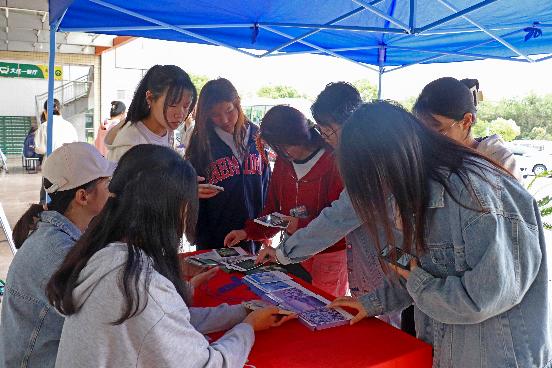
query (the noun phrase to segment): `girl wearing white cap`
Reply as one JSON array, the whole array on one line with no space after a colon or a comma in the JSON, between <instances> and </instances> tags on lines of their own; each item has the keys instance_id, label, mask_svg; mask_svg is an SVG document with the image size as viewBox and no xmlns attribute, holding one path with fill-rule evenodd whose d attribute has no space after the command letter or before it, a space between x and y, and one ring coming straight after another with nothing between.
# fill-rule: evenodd
<instances>
[{"instance_id":1,"label":"girl wearing white cap","mask_svg":"<svg viewBox=\"0 0 552 368\"><path fill-rule=\"evenodd\" d=\"M18 250L9 268L2 310L0 330L0 367L29 366L54 367L64 319L49 304L44 291L47 282L91 221L103 208L109 196L108 186L109 180L116 165L108 161L90 144L81 142L64 144L52 153L44 163L42 171L46 190L52 200L47 206L33 204L18 221L14 228L13 235L14 241Z\"/></svg>"}]
</instances>

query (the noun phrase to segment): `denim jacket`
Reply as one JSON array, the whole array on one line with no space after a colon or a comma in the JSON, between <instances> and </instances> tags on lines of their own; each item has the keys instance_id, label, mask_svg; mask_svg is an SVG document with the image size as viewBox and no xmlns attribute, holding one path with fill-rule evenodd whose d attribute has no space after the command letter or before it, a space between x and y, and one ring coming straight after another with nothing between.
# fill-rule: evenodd
<instances>
[{"instance_id":1,"label":"denim jacket","mask_svg":"<svg viewBox=\"0 0 552 368\"><path fill-rule=\"evenodd\" d=\"M551 334L548 301L548 276L544 235L539 211L535 200L517 181L495 172L485 171L482 175L486 176L491 185L475 174L469 176L473 193L465 186L456 174L449 177L452 193L466 208L454 201L442 185L432 181L426 213L424 241L427 252L418 256L419 264L410 274L406 283L385 281L385 286L360 298L369 315L374 315L415 303L416 336L434 346L433 367L447 368L452 367L483 368L506 367L551 367Z\"/></svg>"},{"instance_id":2,"label":"denim jacket","mask_svg":"<svg viewBox=\"0 0 552 368\"><path fill-rule=\"evenodd\" d=\"M488 184L476 176L469 176L477 199L475 201L457 176L450 176L450 183L457 190L452 194L470 208L482 208L482 212L466 209L454 202L441 185L432 182L426 218L426 244L429 252L419 257L419 267L412 272L407 283L397 283L384 276L378 276L382 271L377 259L374 242L360 223L345 192L304 229L299 230L278 247L276 253L281 263L298 262L321 250L334 239L348 232L349 279L353 296L358 296L370 316L401 310L414 302L416 306L416 327L418 337L434 346L434 367L492 368L497 367L549 367L551 339L548 301L546 253L542 224L536 202L518 182L502 175L485 172L494 186Z\"/></svg>"},{"instance_id":3,"label":"denim jacket","mask_svg":"<svg viewBox=\"0 0 552 368\"><path fill-rule=\"evenodd\" d=\"M361 222L354 210L347 192L343 190L338 200L332 202L331 206L323 209L317 218L311 221L307 227L298 230L291 236L286 238L276 249L276 255L280 263L285 264L300 262L326 249L342 238L346 236L347 248L348 278L351 294L356 297L373 291L382 285L385 277L379 261L376 250L372 245L370 235L366 227L361 226ZM400 311L383 319L396 325L400 324Z\"/></svg>"},{"instance_id":4,"label":"denim jacket","mask_svg":"<svg viewBox=\"0 0 552 368\"><path fill-rule=\"evenodd\" d=\"M3 299L0 326L0 367L54 367L64 320L49 303L45 294L45 287L52 275L61 264L68 252L81 235L81 231L71 222L67 218L55 211L46 211L41 213L37 230L30 235L16 254L9 268L6 285L5 295Z\"/></svg>"}]
</instances>

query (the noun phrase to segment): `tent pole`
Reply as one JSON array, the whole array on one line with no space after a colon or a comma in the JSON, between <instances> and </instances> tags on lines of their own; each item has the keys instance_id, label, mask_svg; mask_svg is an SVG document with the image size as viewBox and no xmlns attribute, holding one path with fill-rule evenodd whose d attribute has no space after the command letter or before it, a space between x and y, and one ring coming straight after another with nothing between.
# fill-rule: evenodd
<instances>
[{"instance_id":1,"label":"tent pole","mask_svg":"<svg viewBox=\"0 0 552 368\"><path fill-rule=\"evenodd\" d=\"M530 62L534 62L534 60L521 52L514 46L503 38L491 33L488 29L464 14L460 16L470 23L480 29L486 34L519 56L525 59ZM456 13L461 15L462 11L459 12L458 9L446 0L437 0L437 1L451 10L459 13ZM490 2L491 0L482 2Z\"/></svg>"},{"instance_id":2,"label":"tent pole","mask_svg":"<svg viewBox=\"0 0 552 368\"><path fill-rule=\"evenodd\" d=\"M384 69L385 62L386 58L386 45L380 45L380 47L378 51L378 63L379 67L378 74L378 100L381 100L382 92L382 77L385 70Z\"/></svg>"},{"instance_id":3,"label":"tent pole","mask_svg":"<svg viewBox=\"0 0 552 368\"><path fill-rule=\"evenodd\" d=\"M441 54L436 56L429 57L410 64L405 64L401 66L394 67L391 69L389 69L385 72L390 72L408 67L414 65L425 63L445 57L446 55ZM496 41L493 39L486 41L469 46L456 50L456 52L461 52L472 49L478 47L486 45ZM503 35L502 37L507 37L521 32L524 30L517 30Z\"/></svg>"},{"instance_id":4,"label":"tent pole","mask_svg":"<svg viewBox=\"0 0 552 368\"><path fill-rule=\"evenodd\" d=\"M47 126L46 149L46 156L51 155L53 146L52 143L53 123L54 101L54 88L56 48L56 33L63 18L63 15L60 19L50 24L49 45L49 53L48 76L48 88L47 111Z\"/></svg>"},{"instance_id":5,"label":"tent pole","mask_svg":"<svg viewBox=\"0 0 552 368\"><path fill-rule=\"evenodd\" d=\"M377 69L368 65L358 62L336 53L330 51L306 41L301 40L297 42L313 48L326 54L352 62L356 64L374 71L377 71ZM282 32L271 27L265 26L260 26L260 28L265 29L269 31L289 39L293 39L294 37L284 32ZM259 57L263 57L267 54L264 54Z\"/></svg>"},{"instance_id":6,"label":"tent pole","mask_svg":"<svg viewBox=\"0 0 552 368\"><path fill-rule=\"evenodd\" d=\"M260 57L257 55L222 42L217 41L211 38L203 36L197 33L186 30L174 25L169 24L151 17L146 16L130 10L114 5L102 0L89 0L89 2L105 7L109 9L114 10L119 12L154 24L177 32L188 36L193 37L218 46L222 46L247 55L257 58Z\"/></svg>"},{"instance_id":7,"label":"tent pole","mask_svg":"<svg viewBox=\"0 0 552 368\"><path fill-rule=\"evenodd\" d=\"M414 30L414 33L422 33L427 30L431 29L457 18L462 17L468 20L465 16L465 14L469 13L489 5L499 0L485 0L478 3L467 8L462 10L458 10L457 8L447 5L445 5L445 1L437 0L441 3L456 13L453 14Z\"/></svg>"},{"instance_id":8,"label":"tent pole","mask_svg":"<svg viewBox=\"0 0 552 368\"><path fill-rule=\"evenodd\" d=\"M278 51L294 43L320 32L320 29L316 29L311 31L310 31L292 39L289 41L283 44L269 50L261 56L263 57ZM365 7L359 7L328 22L324 25L329 25L337 23L365 10ZM384 0L374 0L369 4L376 5Z\"/></svg>"},{"instance_id":9,"label":"tent pole","mask_svg":"<svg viewBox=\"0 0 552 368\"><path fill-rule=\"evenodd\" d=\"M381 100L382 92L382 76L384 72L384 69L381 65L379 68L379 74L378 72L379 77L378 82L378 100Z\"/></svg>"},{"instance_id":10,"label":"tent pole","mask_svg":"<svg viewBox=\"0 0 552 368\"><path fill-rule=\"evenodd\" d=\"M351 0L355 3L365 8L370 12L375 14L384 19L390 23L400 28L409 33L412 32L411 31L408 25L378 9L370 3L365 0ZM496 1L498 0L493 0Z\"/></svg>"}]
</instances>

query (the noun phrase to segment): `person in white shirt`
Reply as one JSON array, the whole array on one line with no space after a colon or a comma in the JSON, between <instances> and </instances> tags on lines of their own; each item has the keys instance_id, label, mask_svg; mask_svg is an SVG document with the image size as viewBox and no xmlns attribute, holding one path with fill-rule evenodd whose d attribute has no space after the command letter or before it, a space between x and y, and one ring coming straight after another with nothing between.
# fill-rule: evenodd
<instances>
[{"instance_id":1,"label":"person in white shirt","mask_svg":"<svg viewBox=\"0 0 552 368\"><path fill-rule=\"evenodd\" d=\"M52 130L52 152L66 143L78 142L79 141L76 129L73 124L63 118L61 114L61 108L59 100L54 99L53 123ZM45 121L37 129L35 137L35 152L38 154L46 154L47 146L47 127L49 122ZM44 106L45 113L47 114L47 101L45 101Z\"/></svg>"}]
</instances>

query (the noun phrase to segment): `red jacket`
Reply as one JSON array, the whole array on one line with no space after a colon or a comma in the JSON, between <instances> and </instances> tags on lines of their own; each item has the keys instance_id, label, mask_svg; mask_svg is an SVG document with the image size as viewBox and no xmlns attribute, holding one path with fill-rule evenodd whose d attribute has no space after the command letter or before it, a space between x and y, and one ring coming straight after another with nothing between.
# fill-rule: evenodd
<instances>
[{"instance_id":1,"label":"red jacket","mask_svg":"<svg viewBox=\"0 0 552 368\"><path fill-rule=\"evenodd\" d=\"M336 165L333 151L327 149L312 168L302 179L298 180L292 163L284 159L277 158L269 184L266 202L262 212L262 216L275 212L289 215L291 209L304 205L307 209L308 217L299 219L298 228L306 227L310 221L317 217L324 208L330 206L333 201L337 199L344 188ZM269 239L276 235L281 229L260 225L251 220L247 220L245 227L248 239L257 240ZM323 252L330 252L345 249L345 240L344 238Z\"/></svg>"}]
</instances>

